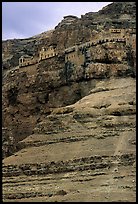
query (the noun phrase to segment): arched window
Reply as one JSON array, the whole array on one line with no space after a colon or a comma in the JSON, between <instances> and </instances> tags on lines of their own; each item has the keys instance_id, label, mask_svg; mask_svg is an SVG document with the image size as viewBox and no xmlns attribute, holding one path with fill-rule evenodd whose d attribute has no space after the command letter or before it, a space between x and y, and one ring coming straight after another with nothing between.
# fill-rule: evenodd
<instances>
[{"instance_id":1,"label":"arched window","mask_svg":"<svg viewBox=\"0 0 138 204\"><path fill-rule=\"evenodd\" d=\"M21 64L22 62L23 64L23 58L22 58L19 60Z\"/></svg>"}]
</instances>

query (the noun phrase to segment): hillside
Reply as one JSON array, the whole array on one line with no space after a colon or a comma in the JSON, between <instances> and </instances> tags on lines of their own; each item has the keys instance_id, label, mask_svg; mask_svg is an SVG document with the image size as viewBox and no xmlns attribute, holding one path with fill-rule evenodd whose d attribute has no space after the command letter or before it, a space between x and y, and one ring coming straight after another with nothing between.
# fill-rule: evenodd
<instances>
[{"instance_id":1,"label":"hillside","mask_svg":"<svg viewBox=\"0 0 138 204\"><path fill-rule=\"evenodd\" d=\"M44 201L53 202L60 201L64 202L83 201L130 202L136 201L136 82L136 14L136 6L135 2L115 2L96 12L90 12L84 15L79 18L71 15L65 16L61 22L51 31L47 31L28 39L19 39L9 40L2 42L3 50L3 85L2 89L3 133L2 137L3 143L3 202L28 202L32 201L46 202Z\"/></svg>"}]
</instances>

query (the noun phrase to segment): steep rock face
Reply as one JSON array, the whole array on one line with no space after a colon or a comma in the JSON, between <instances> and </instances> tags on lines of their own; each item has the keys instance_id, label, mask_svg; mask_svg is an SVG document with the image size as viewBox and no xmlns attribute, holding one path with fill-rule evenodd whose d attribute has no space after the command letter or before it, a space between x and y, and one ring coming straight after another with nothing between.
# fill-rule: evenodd
<instances>
[{"instance_id":1,"label":"steep rock face","mask_svg":"<svg viewBox=\"0 0 138 204\"><path fill-rule=\"evenodd\" d=\"M126 77L130 76L135 77L134 59L130 57L132 51L122 42L104 42L106 43L95 45L94 47L86 48L83 51L85 57L84 60L84 64L78 66L73 62L65 62L64 53L56 57L42 61L37 64L21 68L18 68L8 73L4 80L3 91L3 126L12 129L16 142L31 134L33 129L39 120L50 113L52 108L57 107L65 106L74 103L84 96L88 94L92 87L94 88L97 80L113 77Z\"/></svg>"},{"instance_id":2,"label":"steep rock face","mask_svg":"<svg viewBox=\"0 0 138 204\"><path fill-rule=\"evenodd\" d=\"M108 17L112 19L114 19L118 18L119 20L123 20L125 19L130 20L130 18L135 21L136 13L134 11L136 8L136 3L134 2L121 2L117 3L119 2L115 2L111 4L107 6L106 6L101 10L98 12L101 14L105 14L107 18ZM108 12L111 10L113 12Z\"/></svg>"},{"instance_id":3,"label":"steep rock face","mask_svg":"<svg viewBox=\"0 0 138 204\"><path fill-rule=\"evenodd\" d=\"M3 192L3 197L5 201L33 201L34 197L41 201L102 201L135 201L135 168L133 172L131 167L135 165L135 127L136 99L135 95L136 89L135 79L136 73L136 48L135 44L136 40L135 27L135 2L115 2L95 13L90 12L78 18L73 16L66 16L53 30L28 39L16 40L7 41L3 42L3 77L2 98L3 150L3 179L4 185ZM18 66L18 59L25 54L34 56L38 59L37 62L26 66ZM56 174L63 180L67 181L67 185L63 182L59 185ZM39 176L34 182L34 186L28 187L32 181L31 177ZM24 190L15 185L16 181L20 185L25 181ZM43 60L39 56L43 46L45 50ZM51 51L47 53L45 51L51 48L59 54L54 55ZM49 180L54 182L49 190L47 186ZM14 177L13 185L8 186L8 181ZM41 188L41 182L46 177L45 185ZM94 189L91 184L91 180L94 180ZM72 186L71 182L75 183L76 188ZM83 185L80 189L80 181ZM95 197L92 196L94 191ZM107 182L104 187L105 180ZM122 193L120 196L120 188ZM57 189L54 186L56 183ZM96 187L98 191L94 190Z\"/></svg>"},{"instance_id":4,"label":"steep rock face","mask_svg":"<svg viewBox=\"0 0 138 204\"><path fill-rule=\"evenodd\" d=\"M84 96L87 95L92 87L95 87L96 81L101 79L113 77L121 77L134 76L133 68L128 65L127 61L126 50L122 51L112 49L112 55L108 48L108 60L109 58L111 63L107 64L106 54L104 50L98 46L97 49L93 48L92 56L94 63L90 63L85 67L75 67L73 64L69 64L68 69L65 66L61 59L60 61L55 59L53 60L48 60L51 62L43 62L37 66L27 67L26 70L22 69L18 70L11 75L7 76L6 81L3 87L3 126L12 129L13 133L17 141L21 140L28 135L31 134L33 129L39 120L44 116L50 113L52 108L59 107L71 104L75 102ZM96 53L100 49L101 57ZM120 59L126 59L123 65L122 62L124 62Z\"/></svg>"}]
</instances>

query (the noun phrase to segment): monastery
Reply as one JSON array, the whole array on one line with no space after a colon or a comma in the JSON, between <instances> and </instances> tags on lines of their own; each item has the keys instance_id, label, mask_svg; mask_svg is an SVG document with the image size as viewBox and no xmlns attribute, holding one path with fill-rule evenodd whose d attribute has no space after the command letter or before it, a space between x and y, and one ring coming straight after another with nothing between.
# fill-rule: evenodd
<instances>
[{"instance_id":1,"label":"monastery","mask_svg":"<svg viewBox=\"0 0 138 204\"><path fill-rule=\"evenodd\" d=\"M85 59L85 57L82 51L84 48L87 49L88 49L99 44L105 43L108 42L123 42L127 45L130 45L134 51L135 49L136 51L136 29L109 29L107 35L108 33L108 37L99 37L99 39L98 40L94 40L80 44L81 45L76 45L72 47L70 47L64 50L65 59L65 63L69 61L72 62L77 65L81 65L84 63ZM42 47L40 51L38 56L31 56L25 55L20 57L19 60L19 68L24 67L38 63L43 60L46 60L53 57L58 56L58 51L51 46L48 48Z\"/></svg>"}]
</instances>

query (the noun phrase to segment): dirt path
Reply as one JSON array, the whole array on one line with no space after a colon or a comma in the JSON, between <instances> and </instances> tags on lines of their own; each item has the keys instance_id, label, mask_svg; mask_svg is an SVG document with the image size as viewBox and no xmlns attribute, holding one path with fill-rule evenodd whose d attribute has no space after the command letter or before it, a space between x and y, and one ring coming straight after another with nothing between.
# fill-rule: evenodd
<instances>
[{"instance_id":1,"label":"dirt path","mask_svg":"<svg viewBox=\"0 0 138 204\"><path fill-rule=\"evenodd\" d=\"M127 141L127 136L126 132L122 132L120 137L117 143L116 148L114 154L114 156L118 155L122 155L120 154L125 150L126 150L127 143L128 139Z\"/></svg>"}]
</instances>

